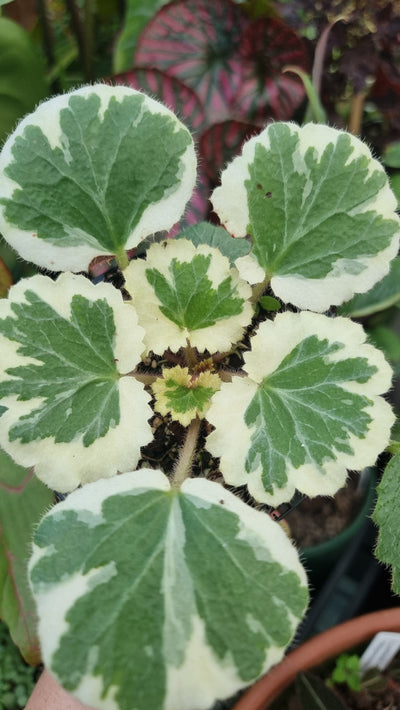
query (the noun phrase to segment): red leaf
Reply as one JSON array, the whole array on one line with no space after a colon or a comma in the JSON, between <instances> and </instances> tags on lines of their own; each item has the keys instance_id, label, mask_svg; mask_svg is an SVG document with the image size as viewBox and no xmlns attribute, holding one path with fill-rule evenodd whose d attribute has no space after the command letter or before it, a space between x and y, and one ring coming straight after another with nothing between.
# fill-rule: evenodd
<instances>
[{"instance_id":1,"label":"red leaf","mask_svg":"<svg viewBox=\"0 0 400 710\"><path fill-rule=\"evenodd\" d=\"M201 135L199 145L202 165L204 170L212 184L216 185L219 181L220 172L240 151L244 142L251 137L259 133L262 128L252 124L235 121L226 121L221 123L215 124L209 128Z\"/></svg>"},{"instance_id":2,"label":"red leaf","mask_svg":"<svg viewBox=\"0 0 400 710\"><path fill-rule=\"evenodd\" d=\"M13 282L12 274L2 259L0 257L0 298L6 297L9 289Z\"/></svg>"},{"instance_id":3,"label":"red leaf","mask_svg":"<svg viewBox=\"0 0 400 710\"><path fill-rule=\"evenodd\" d=\"M278 120L285 120L291 117L294 111L304 98L304 88L299 78L290 74L282 74L283 67L293 64L307 72L308 60L306 50L302 40L295 32L281 21L273 18L264 18L252 21L246 28L241 44L242 65L242 80L233 100L235 117L239 119L263 121L271 117Z\"/></svg>"},{"instance_id":4,"label":"red leaf","mask_svg":"<svg viewBox=\"0 0 400 710\"><path fill-rule=\"evenodd\" d=\"M209 122L214 122L229 117L229 106L241 83L241 71L240 44L243 31L249 21L239 7L230 0L176 0L161 9L143 31L138 43L135 58L135 65L156 67L179 79L194 90L205 108Z\"/></svg>"},{"instance_id":5,"label":"red leaf","mask_svg":"<svg viewBox=\"0 0 400 710\"><path fill-rule=\"evenodd\" d=\"M150 68L134 67L131 71L116 75L112 79L112 84L120 84L131 87L135 89L143 91L163 103L175 113L183 123L184 122L191 131L196 131L203 126L205 119L204 111L200 101L194 91L185 85L178 79L156 68Z\"/></svg>"}]
</instances>

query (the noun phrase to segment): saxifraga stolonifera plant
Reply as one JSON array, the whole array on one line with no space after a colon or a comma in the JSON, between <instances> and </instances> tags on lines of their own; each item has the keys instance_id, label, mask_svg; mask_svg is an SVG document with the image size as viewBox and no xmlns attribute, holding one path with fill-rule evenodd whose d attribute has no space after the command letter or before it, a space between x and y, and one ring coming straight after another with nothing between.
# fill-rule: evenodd
<instances>
[{"instance_id":1,"label":"saxifraga stolonifera plant","mask_svg":"<svg viewBox=\"0 0 400 710\"><path fill-rule=\"evenodd\" d=\"M50 488L70 494L47 513L35 532L29 575L37 605L43 661L62 685L85 704L106 710L201 710L250 683L281 659L308 604L307 578L294 546L277 523L207 476L208 469L190 475L200 446L218 461L223 480L232 488L246 486L256 501L276 506L291 499L296 490L310 496L334 494L345 483L347 470L369 466L388 445L394 412L382 396L391 385L391 370L381 352L368 343L362 327L348 318L323 315L329 308L370 289L387 274L399 246L399 222L385 172L360 139L326 126L275 122L245 144L242 154L225 169L211 199L223 227L200 222L175 238L153 243L143 257L128 260L127 253L151 235L170 228L181 218L197 177L192 135L170 110L143 94L128 88L96 85L48 100L23 120L5 144L0 157L0 230L22 258L61 274L56 280L39 273L16 284L0 304L1 399L0 444L20 464L31 467ZM143 465L141 451L154 437L150 421L156 412L185 426L185 437L171 476ZM83 273L94 257L114 254L126 280L121 291L110 283L93 284ZM257 302L268 287L286 306L251 327ZM251 334L240 371L229 370L229 357L246 332ZM157 372L150 374L142 364L149 352L164 359Z\"/></svg>"}]
</instances>

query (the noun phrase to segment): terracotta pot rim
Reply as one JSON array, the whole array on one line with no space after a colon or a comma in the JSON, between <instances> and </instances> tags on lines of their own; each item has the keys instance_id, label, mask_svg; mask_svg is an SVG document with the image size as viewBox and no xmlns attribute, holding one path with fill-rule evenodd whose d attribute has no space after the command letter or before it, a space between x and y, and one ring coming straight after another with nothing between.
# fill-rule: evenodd
<instances>
[{"instance_id":1,"label":"terracotta pot rim","mask_svg":"<svg viewBox=\"0 0 400 710\"><path fill-rule=\"evenodd\" d=\"M400 632L400 606L363 615L342 623L317 635L306 641L291 652L248 690L234 706L232 710L266 710L279 694L293 682L297 674L323 662L357 644L366 641L380 631L393 631Z\"/></svg>"}]
</instances>

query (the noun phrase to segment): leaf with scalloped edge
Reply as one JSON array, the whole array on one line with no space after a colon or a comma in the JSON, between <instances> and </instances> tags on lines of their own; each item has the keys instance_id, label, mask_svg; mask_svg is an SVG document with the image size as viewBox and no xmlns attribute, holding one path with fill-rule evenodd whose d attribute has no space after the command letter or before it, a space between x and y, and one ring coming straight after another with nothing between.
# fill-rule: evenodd
<instances>
[{"instance_id":1,"label":"leaf with scalloped edge","mask_svg":"<svg viewBox=\"0 0 400 710\"><path fill-rule=\"evenodd\" d=\"M124 273L126 280L125 287L132 297L139 321L145 331L145 342L147 349L161 354L169 347L174 353L189 342L200 351L218 352L227 349L242 336L245 327L250 323L253 311L250 301L251 293L250 285L240 279L236 269L231 267L228 259L215 248L202 243L197 247L185 238L152 245L148 251L146 261L134 259Z\"/></svg>"},{"instance_id":2,"label":"leaf with scalloped edge","mask_svg":"<svg viewBox=\"0 0 400 710\"><path fill-rule=\"evenodd\" d=\"M380 561L392 567L392 586L395 593L400 595L400 562L399 539L398 534L400 526L400 517L398 504L400 493L400 454L396 454L391 460L386 468L381 481L378 486L377 493L378 494L376 506L373 515L373 520L379 528L379 534L375 554Z\"/></svg>"},{"instance_id":3,"label":"leaf with scalloped edge","mask_svg":"<svg viewBox=\"0 0 400 710\"><path fill-rule=\"evenodd\" d=\"M216 699L228 696L254 680L280 660L304 612L308 595L305 575L296 551L282 529L265 514L253 509L217 484L200 478L186 480L180 489L170 487L168 479L159 471L144 469L94 483L72 493L43 519L35 535L35 547L30 566L30 577L38 608L40 637L45 665L67 690L88 706L127 710L207 710Z\"/></svg>"},{"instance_id":4,"label":"leaf with scalloped edge","mask_svg":"<svg viewBox=\"0 0 400 710\"><path fill-rule=\"evenodd\" d=\"M192 419L196 417L203 418L210 405L212 395L219 389L221 381L218 375L208 370L204 370L190 374L188 368L178 366L171 368L163 368L162 377L158 377L152 385L152 390L155 397L154 409L164 416L170 414L173 419L178 421L184 426L188 426Z\"/></svg>"},{"instance_id":5,"label":"leaf with scalloped edge","mask_svg":"<svg viewBox=\"0 0 400 710\"><path fill-rule=\"evenodd\" d=\"M243 61L239 52L243 31L249 22L240 7L230 0L177 0L161 8L145 28L140 37L134 59L136 65L157 67L180 80L195 91L205 109L209 124L230 117L230 104L240 85Z\"/></svg>"},{"instance_id":6,"label":"leaf with scalloped edge","mask_svg":"<svg viewBox=\"0 0 400 710\"><path fill-rule=\"evenodd\" d=\"M275 320L263 322L251 342L252 350L244 354L246 378L237 377L230 383L224 383L214 396L206 418L216 428L208 437L206 445L212 455L221 457L220 468L227 483L236 486L247 484L251 494L258 500L274 505L290 500L296 489L309 496L334 494L345 482L347 469L359 470L374 463L377 456L388 445L391 426L395 418L390 406L380 395L389 390L392 373L381 352L365 342L366 335L360 325L342 317L332 318L311 312L293 313L287 312L276 316Z\"/></svg>"},{"instance_id":7,"label":"leaf with scalloped edge","mask_svg":"<svg viewBox=\"0 0 400 710\"><path fill-rule=\"evenodd\" d=\"M182 214L194 187L196 164L192 138L184 125L162 104L129 87L101 85L84 87L41 104L34 113L26 116L5 144L0 155L0 228L7 241L26 259L50 269L79 271L85 269L93 258L102 254L122 255L126 249L133 248L149 234L172 227Z\"/></svg>"},{"instance_id":8,"label":"leaf with scalloped edge","mask_svg":"<svg viewBox=\"0 0 400 710\"><path fill-rule=\"evenodd\" d=\"M188 128L191 132L200 131L205 121L204 109L195 92L175 77L171 76L155 67L134 67L129 71L121 74L113 75L112 80L113 84L128 86L134 89L145 92L170 108Z\"/></svg>"},{"instance_id":9,"label":"leaf with scalloped edge","mask_svg":"<svg viewBox=\"0 0 400 710\"><path fill-rule=\"evenodd\" d=\"M302 83L297 77L282 72L287 65L294 65L307 72L309 61L304 42L295 31L279 19L270 17L263 17L252 21L245 29L239 46L242 60L242 79L233 100L232 113L239 119L259 121L265 124L268 118L283 120L291 118L304 98L305 93Z\"/></svg>"},{"instance_id":10,"label":"leaf with scalloped edge","mask_svg":"<svg viewBox=\"0 0 400 710\"><path fill-rule=\"evenodd\" d=\"M136 467L141 446L149 442L153 434L147 421L152 414L143 385L128 375L140 360L143 347L143 331L138 324L135 309L123 302L121 293L109 284L92 285L85 277L64 273L56 282L40 274L22 281L10 289L9 299L0 301L0 368L1 372L0 397L7 410L0 418L0 445L22 466L35 466L35 472L46 484L62 492L70 491L81 483Z\"/></svg>"},{"instance_id":11,"label":"leaf with scalloped edge","mask_svg":"<svg viewBox=\"0 0 400 710\"><path fill-rule=\"evenodd\" d=\"M322 125L310 124L300 127L290 123L274 123L245 144L242 153L222 172L221 185L212 194L213 206L222 223L233 236L240 237L250 234L254 243L250 257L246 257L246 272L242 272L253 284L271 278L271 286L278 298L302 308L324 311L331 305L338 305L358 293L364 293L389 272L390 261L397 255L399 240L399 218L395 213L396 201L383 168L372 156L366 145L350 134Z\"/></svg>"}]
</instances>

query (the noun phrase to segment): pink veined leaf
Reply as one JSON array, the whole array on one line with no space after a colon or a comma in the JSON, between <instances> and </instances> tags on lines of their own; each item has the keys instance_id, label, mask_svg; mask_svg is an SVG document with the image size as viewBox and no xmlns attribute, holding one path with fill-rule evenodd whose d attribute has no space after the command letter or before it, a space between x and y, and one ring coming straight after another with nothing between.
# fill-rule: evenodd
<instances>
[{"instance_id":1,"label":"pink veined leaf","mask_svg":"<svg viewBox=\"0 0 400 710\"><path fill-rule=\"evenodd\" d=\"M211 189L210 182L200 164L198 171L196 186L182 218L169 232L167 236L169 238L175 236L186 227L208 219L211 208L209 200Z\"/></svg>"},{"instance_id":2,"label":"pink veined leaf","mask_svg":"<svg viewBox=\"0 0 400 710\"><path fill-rule=\"evenodd\" d=\"M251 124L232 120L212 125L201 135L199 143L201 164L212 185L215 186L219 181L220 173L227 163L231 161L240 151L244 142L261 131L261 127Z\"/></svg>"},{"instance_id":3,"label":"pink veined leaf","mask_svg":"<svg viewBox=\"0 0 400 710\"><path fill-rule=\"evenodd\" d=\"M139 40L135 56L135 64L142 66L154 66L179 79L194 90L205 108L209 123L227 118L230 114L229 107L233 97L238 90L241 82L242 60L240 56L240 45L243 32L249 21L239 7L231 0L178 0L163 7L143 31Z\"/></svg>"},{"instance_id":4,"label":"pink veined leaf","mask_svg":"<svg viewBox=\"0 0 400 710\"><path fill-rule=\"evenodd\" d=\"M253 120L263 122L270 117L279 120L288 120L305 96L303 85L299 78L292 74L281 73L285 66L294 65L307 72L308 60L306 50L302 40L295 31L276 18L263 18L252 21L246 28L241 44L242 68L242 79L233 101L233 113L238 120Z\"/></svg>"},{"instance_id":5,"label":"pink veined leaf","mask_svg":"<svg viewBox=\"0 0 400 710\"><path fill-rule=\"evenodd\" d=\"M204 126L205 116L204 111L201 103L194 91L184 84L178 79L156 68L138 67L134 66L132 70L112 77L112 83L125 85L143 91L161 102L174 112L178 117L192 132L196 132Z\"/></svg>"}]
</instances>

